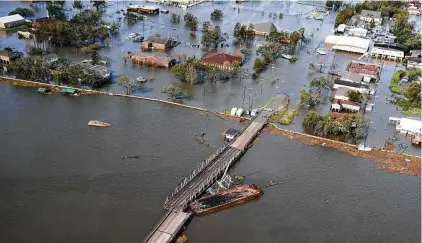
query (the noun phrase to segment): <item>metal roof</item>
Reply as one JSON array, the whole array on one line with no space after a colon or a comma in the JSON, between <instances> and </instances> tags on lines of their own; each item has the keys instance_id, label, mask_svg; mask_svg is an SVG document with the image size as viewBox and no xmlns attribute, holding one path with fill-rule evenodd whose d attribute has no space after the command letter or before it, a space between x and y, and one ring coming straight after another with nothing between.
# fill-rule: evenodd
<instances>
[{"instance_id":1,"label":"metal roof","mask_svg":"<svg viewBox=\"0 0 422 243\"><path fill-rule=\"evenodd\" d=\"M271 22L263 22L265 23L261 23L253 24L253 29L257 31L269 33L274 30L277 30L277 27Z\"/></svg>"},{"instance_id":2,"label":"metal roof","mask_svg":"<svg viewBox=\"0 0 422 243\"><path fill-rule=\"evenodd\" d=\"M16 14L12 15L3 17L0 18L0 22L5 23L9 23L17 21L21 21L25 19L21 16L22 15Z\"/></svg>"}]
</instances>

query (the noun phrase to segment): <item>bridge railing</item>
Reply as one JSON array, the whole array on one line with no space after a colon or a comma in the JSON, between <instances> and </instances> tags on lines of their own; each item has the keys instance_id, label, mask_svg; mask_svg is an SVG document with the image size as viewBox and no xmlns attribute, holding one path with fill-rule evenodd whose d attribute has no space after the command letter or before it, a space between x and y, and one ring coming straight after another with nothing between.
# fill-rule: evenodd
<instances>
[{"instance_id":1,"label":"bridge railing","mask_svg":"<svg viewBox=\"0 0 422 243\"><path fill-rule=\"evenodd\" d=\"M201 162L189 175L185 177L167 197L163 206L167 209L166 207L169 201L171 201L178 192L182 189L194 178L208 166L210 162L211 162L216 159L216 157L220 155L220 154L229 146L225 145L216 151L204 161Z\"/></svg>"}]
</instances>

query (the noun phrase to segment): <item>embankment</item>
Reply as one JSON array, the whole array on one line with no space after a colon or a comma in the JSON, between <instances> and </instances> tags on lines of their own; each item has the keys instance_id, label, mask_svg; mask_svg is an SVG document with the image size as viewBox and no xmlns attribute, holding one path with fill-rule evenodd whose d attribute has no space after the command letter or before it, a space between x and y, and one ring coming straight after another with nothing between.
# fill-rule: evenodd
<instances>
[{"instance_id":1,"label":"embankment","mask_svg":"<svg viewBox=\"0 0 422 243\"><path fill-rule=\"evenodd\" d=\"M264 133L276 135L283 135L302 142L309 145L319 145L336 149L343 152L348 153L352 155L362 157L374 161L377 169L381 169L390 172L396 172L409 175L421 175L421 157L409 154L399 153L392 151L376 149L372 149L371 151L362 151L358 150L357 146L350 144L319 137L287 130L277 127L272 124L265 126L263 131Z\"/></svg>"}]
</instances>

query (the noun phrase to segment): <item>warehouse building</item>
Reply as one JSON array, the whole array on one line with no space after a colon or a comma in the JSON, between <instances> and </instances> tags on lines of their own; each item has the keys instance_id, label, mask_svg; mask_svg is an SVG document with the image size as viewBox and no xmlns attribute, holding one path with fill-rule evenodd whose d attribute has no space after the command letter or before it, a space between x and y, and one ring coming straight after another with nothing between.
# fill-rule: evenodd
<instances>
[{"instance_id":1,"label":"warehouse building","mask_svg":"<svg viewBox=\"0 0 422 243\"><path fill-rule=\"evenodd\" d=\"M0 28L6 29L7 28L11 28L25 24L25 20L21 15L17 14L14 15L2 17L0 19Z\"/></svg>"}]
</instances>

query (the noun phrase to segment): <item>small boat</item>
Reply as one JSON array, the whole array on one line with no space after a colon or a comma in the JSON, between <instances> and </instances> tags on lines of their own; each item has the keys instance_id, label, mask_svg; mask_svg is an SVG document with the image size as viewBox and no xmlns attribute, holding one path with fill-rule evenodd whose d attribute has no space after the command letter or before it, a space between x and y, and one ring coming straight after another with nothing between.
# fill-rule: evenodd
<instances>
[{"instance_id":1,"label":"small boat","mask_svg":"<svg viewBox=\"0 0 422 243\"><path fill-rule=\"evenodd\" d=\"M162 9L161 12L162 13L169 13L169 10Z\"/></svg>"},{"instance_id":2,"label":"small boat","mask_svg":"<svg viewBox=\"0 0 422 243\"><path fill-rule=\"evenodd\" d=\"M140 76L137 78L136 79L137 82L143 82L141 83L146 82L147 82L147 79L141 76Z\"/></svg>"},{"instance_id":3,"label":"small boat","mask_svg":"<svg viewBox=\"0 0 422 243\"><path fill-rule=\"evenodd\" d=\"M88 122L88 125L91 126L103 127L107 127L111 126L111 124L104 122L103 122L96 120L92 120Z\"/></svg>"},{"instance_id":4,"label":"small boat","mask_svg":"<svg viewBox=\"0 0 422 243\"><path fill-rule=\"evenodd\" d=\"M321 55L327 55L327 52L324 51L320 49L319 49L315 52Z\"/></svg>"},{"instance_id":5,"label":"small boat","mask_svg":"<svg viewBox=\"0 0 422 243\"><path fill-rule=\"evenodd\" d=\"M52 93L52 89L50 88L40 88L36 91L38 91L38 93L45 95L50 94Z\"/></svg>"},{"instance_id":6,"label":"small boat","mask_svg":"<svg viewBox=\"0 0 422 243\"><path fill-rule=\"evenodd\" d=\"M294 57L292 55L284 54L281 55L281 56L286 59L290 60Z\"/></svg>"}]
</instances>

